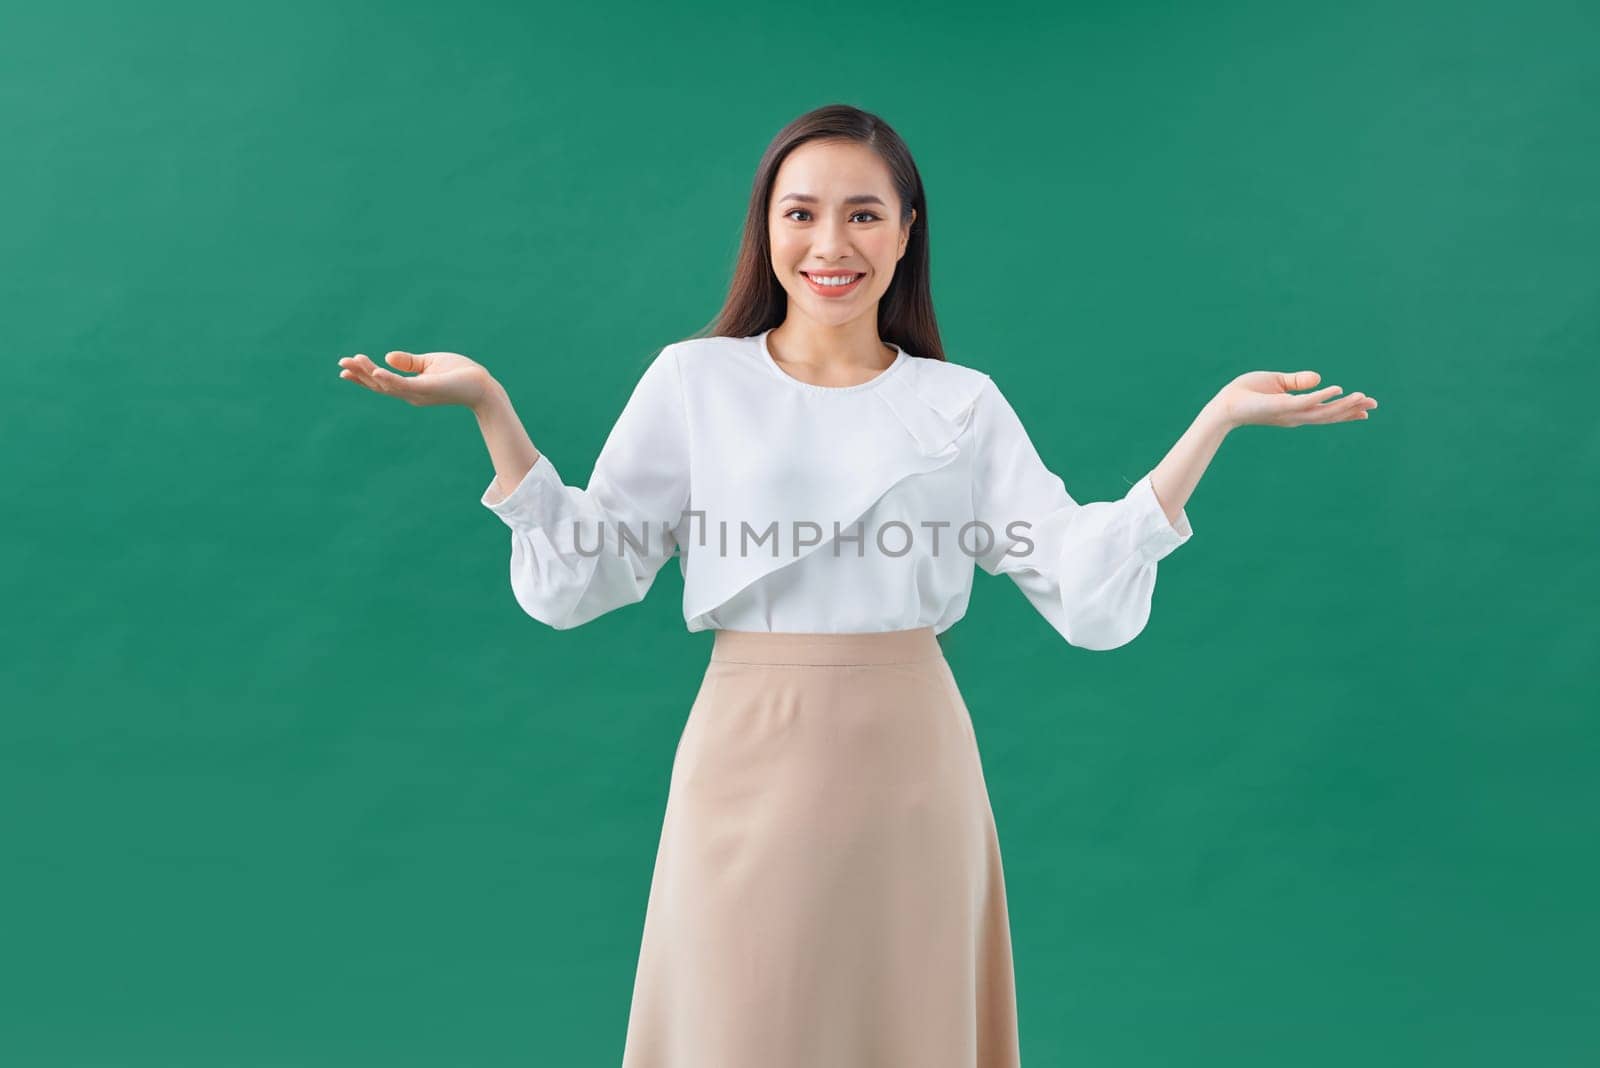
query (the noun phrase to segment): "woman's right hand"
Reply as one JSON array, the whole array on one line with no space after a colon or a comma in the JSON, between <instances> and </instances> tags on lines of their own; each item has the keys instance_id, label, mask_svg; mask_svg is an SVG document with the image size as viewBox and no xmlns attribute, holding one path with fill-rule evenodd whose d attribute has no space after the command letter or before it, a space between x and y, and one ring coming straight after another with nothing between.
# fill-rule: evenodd
<instances>
[{"instance_id":1,"label":"woman's right hand","mask_svg":"<svg viewBox=\"0 0 1600 1068\"><path fill-rule=\"evenodd\" d=\"M392 350L385 358L396 370L413 373L403 375L377 365L362 353L339 359L340 376L375 392L398 397L415 406L444 405L456 404L475 409L487 399L495 383L488 371L476 361L457 353L439 352L416 354Z\"/></svg>"}]
</instances>

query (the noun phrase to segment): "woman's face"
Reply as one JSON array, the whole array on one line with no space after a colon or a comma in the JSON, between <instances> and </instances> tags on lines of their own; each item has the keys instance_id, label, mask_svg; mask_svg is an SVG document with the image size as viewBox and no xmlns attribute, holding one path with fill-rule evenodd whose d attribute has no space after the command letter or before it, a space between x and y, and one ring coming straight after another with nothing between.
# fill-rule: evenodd
<instances>
[{"instance_id":1,"label":"woman's face","mask_svg":"<svg viewBox=\"0 0 1600 1068\"><path fill-rule=\"evenodd\" d=\"M871 148L854 142L811 141L791 152L780 166L773 187L768 220L773 270L789 296L789 311L802 313L823 325L838 326L870 312L875 325L877 303L887 290L909 237L909 225L899 225L900 204L886 164ZM812 278L842 277L847 284L831 287Z\"/></svg>"}]
</instances>

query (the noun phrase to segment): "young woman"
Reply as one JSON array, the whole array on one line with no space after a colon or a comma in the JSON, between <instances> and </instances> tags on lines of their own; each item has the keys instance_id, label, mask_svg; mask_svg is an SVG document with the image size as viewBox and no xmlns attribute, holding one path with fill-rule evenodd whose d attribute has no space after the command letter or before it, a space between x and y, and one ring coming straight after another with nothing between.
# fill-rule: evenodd
<instances>
[{"instance_id":1,"label":"young woman","mask_svg":"<svg viewBox=\"0 0 1600 1068\"><path fill-rule=\"evenodd\" d=\"M653 356L604 445L586 490L569 486L530 441L505 392L482 366L460 354L388 352L389 371L361 355L340 359L341 377L418 405L463 404L474 410L497 473L481 500L511 528L511 585L519 605L537 621L565 630L644 597L665 560L679 558L688 629L715 631L710 660L674 757L666 810L644 921L623 1068L1002 1068L1020 1063L1009 926L998 839L970 716L936 636L965 615L975 567L1009 576L1068 644L1101 651L1129 643L1147 624L1159 562L1193 534L1183 507L1224 436L1238 425L1298 426L1366 419L1376 400L1317 385L1316 373L1247 372L1214 396L1162 461L1117 501L1077 503L1043 461L991 375L945 359L929 293L929 213L910 151L881 119L849 106L828 106L802 116L778 134L759 163L730 295L712 327Z\"/></svg>"}]
</instances>

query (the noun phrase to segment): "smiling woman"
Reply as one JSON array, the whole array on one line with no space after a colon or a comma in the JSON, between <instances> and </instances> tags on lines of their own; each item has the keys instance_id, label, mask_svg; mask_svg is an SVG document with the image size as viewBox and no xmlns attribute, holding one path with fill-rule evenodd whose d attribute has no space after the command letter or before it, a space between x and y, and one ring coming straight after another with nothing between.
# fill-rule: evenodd
<instances>
[{"instance_id":1,"label":"smiling woman","mask_svg":"<svg viewBox=\"0 0 1600 1068\"><path fill-rule=\"evenodd\" d=\"M685 613L717 633L710 664L678 747L642 935L623 1068L896 1064L932 1068L1016 1068L1019 1054L1011 945L999 844L970 716L936 638L964 607L974 561L958 552L840 557L842 522L881 545L881 528L946 514L971 520L972 423L987 376L944 361L928 293L921 183L904 143L877 117L840 105L803 115L778 135L759 168L734 284L713 336L673 345L681 407L659 425L689 428L684 454L707 458L686 498L715 527L772 516L814 526L822 534L802 552L691 559L686 569Z\"/></svg>"},{"instance_id":2,"label":"smiling woman","mask_svg":"<svg viewBox=\"0 0 1600 1068\"><path fill-rule=\"evenodd\" d=\"M930 296L927 198L908 148L881 118L842 104L806 113L779 132L758 165L731 287L721 313L705 334L667 345L649 361L604 443L586 489L565 483L551 458L534 448L503 387L478 363L456 353L388 354L399 375L360 356L341 360L343 377L415 404L463 404L474 412L496 472L479 501L510 529L510 589L525 614L557 630L575 627L644 598L667 559L679 559L686 628L714 631L710 660L678 741L645 914L623 1057L623 1068L915 1066L919 1068L1018 1068L1019 1038L1004 868L973 721L937 638L967 614L975 571L1007 576L1069 646L1113 650L1139 637L1150 621L1159 564L1193 537L1184 505L1225 435L1243 424L1287 426L1364 420L1377 402L1358 393L1336 400L1314 372L1247 371L1213 397L1162 460L1117 500L1078 502L1040 456L1009 399L987 372L946 359Z\"/></svg>"}]
</instances>

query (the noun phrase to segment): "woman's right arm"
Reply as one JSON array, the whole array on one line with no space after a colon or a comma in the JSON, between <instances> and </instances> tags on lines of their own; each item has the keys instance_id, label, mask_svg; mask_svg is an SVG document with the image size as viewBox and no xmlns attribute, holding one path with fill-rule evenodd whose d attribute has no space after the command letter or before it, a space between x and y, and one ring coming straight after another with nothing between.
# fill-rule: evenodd
<instances>
[{"instance_id":1,"label":"woman's right arm","mask_svg":"<svg viewBox=\"0 0 1600 1068\"><path fill-rule=\"evenodd\" d=\"M465 356L447 351L418 354L391 350L385 358L394 368L411 374L402 375L378 365L363 354L339 359L340 377L378 393L395 396L415 406L463 406L474 412L496 471L494 504L510 494L540 457L512 405L508 393L484 366Z\"/></svg>"},{"instance_id":2,"label":"woman's right arm","mask_svg":"<svg viewBox=\"0 0 1600 1068\"><path fill-rule=\"evenodd\" d=\"M515 411L508 394L498 382L490 378L486 384L483 400L472 408L497 474L483 503L498 504L511 494L540 456Z\"/></svg>"},{"instance_id":3,"label":"woman's right arm","mask_svg":"<svg viewBox=\"0 0 1600 1068\"><path fill-rule=\"evenodd\" d=\"M420 372L410 378L396 375L360 356L341 361L347 376L375 391L398 395L414 404L460 404L473 410L496 472L480 499L511 531L510 581L518 604L528 615L556 629L570 629L621 606L642 600L676 544L663 530L682 535L689 498L689 458L687 427L675 347L669 344L645 369L603 446L586 489L566 485L549 457L536 450L503 388L480 365L458 354L388 355L396 368Z\"/></svg>"}]
</instances>

